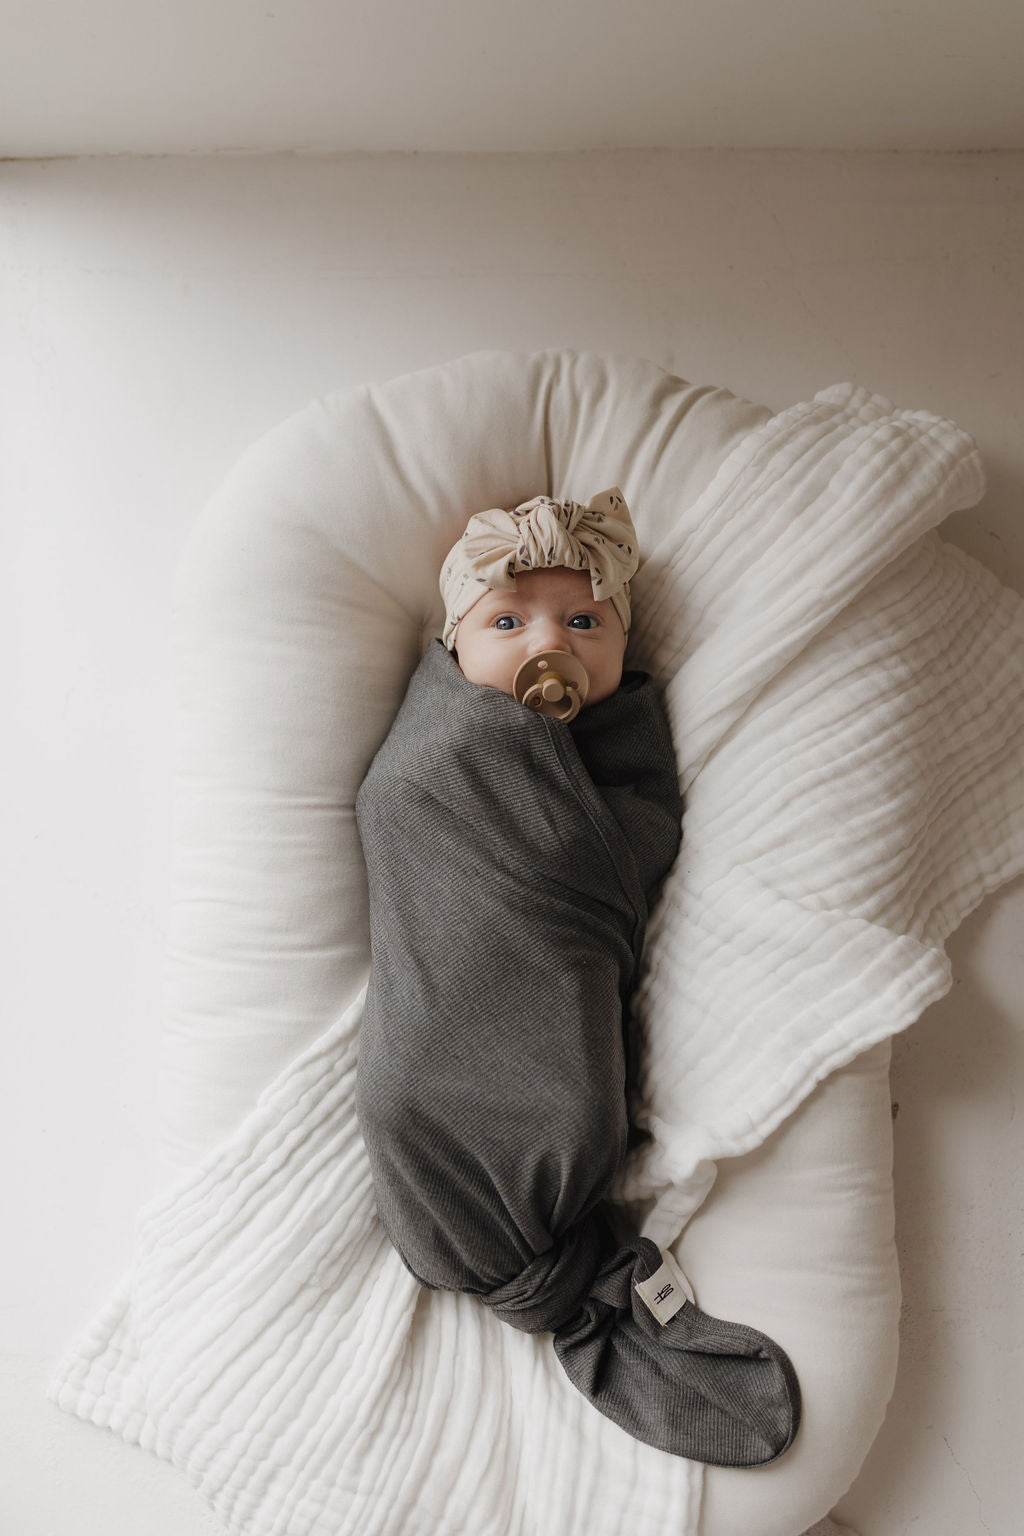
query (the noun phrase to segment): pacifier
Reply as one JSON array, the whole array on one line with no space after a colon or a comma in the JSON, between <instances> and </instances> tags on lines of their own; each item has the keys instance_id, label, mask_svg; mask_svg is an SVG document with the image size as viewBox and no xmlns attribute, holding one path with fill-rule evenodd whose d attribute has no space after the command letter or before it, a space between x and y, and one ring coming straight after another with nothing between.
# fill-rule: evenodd
<instances>
[{"instance_id":1,"label":"pacifier","mask_svg":"<svg viewBox=\"0 0 1024 1536\"><path fill-rule=\"evenodd\" d=\"M518 668L513 680L513 694L517 701L538 713L567 722L575 718L586 699L591 684L585 666L569 653L555 650L540 652L530 657Z\"/></svg>"}]
</instances>

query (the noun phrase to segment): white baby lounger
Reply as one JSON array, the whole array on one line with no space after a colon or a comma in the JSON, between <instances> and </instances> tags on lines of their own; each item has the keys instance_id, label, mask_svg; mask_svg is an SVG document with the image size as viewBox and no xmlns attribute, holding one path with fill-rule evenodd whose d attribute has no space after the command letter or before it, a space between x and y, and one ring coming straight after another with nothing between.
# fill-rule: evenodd
<instances>
[{"instance_id":1,"label":"white baby lounger","mask_svg":"<svg viewBox=\"0 0 1024 1536\"><path fill-rule=\"evenodd\" d=\"M645 362L552 352L482 354L313 404L252 448L195 528L176 598L180 762L163 1086L169 1190L142 1213L135 1265L108 1306L60 1366L52 1390L60 1405L169 1459L203 1492L229 1532L249 1536L800 1536L847 1488L878 1430L893 1382L898 1291L893 1239L887 1040L950 985L944 940L984 895L1024 868L1022 601L932 531L947 514L977 502L984 480L971 442L951 424L842 385L776 416L720 390L695 388ZM805 1417L794 1448L766 1470L705 1469L634 1440L574 1391L545 1338L501 1327L472 1296L421 1291L382 1235L352 1101L362 992L368 969L366 886L352 810L356 790L397 709L426 639L440 632L439 564L472 512L545 492L582 499L620 484L641 536L630 658L663 686L686 796L683 849L652 921L635 1018L642 1054L633 1114L648 1133L618 1183L623 1215L679 1258L705 1310L759 1327L789 1352L802 1383Z\"/></svg>"}]
</instances>

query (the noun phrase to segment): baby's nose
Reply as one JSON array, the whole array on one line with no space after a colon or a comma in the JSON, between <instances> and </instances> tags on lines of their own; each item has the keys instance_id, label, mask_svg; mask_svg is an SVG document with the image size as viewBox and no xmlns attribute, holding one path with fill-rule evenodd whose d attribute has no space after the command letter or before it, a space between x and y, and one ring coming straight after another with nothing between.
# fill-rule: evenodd
<instances>
[{"instance_id":1,"label":"baby's nose","mask_svg":"<svg viewBox=\"0 0 1024 1536\"><path fill-rule=\"evenodd\" d=\"M535 644L537 650L570 650L569 635L557 618L545 614L538 622L531 637L531 641Z\"/></svg>"}]
</instances>

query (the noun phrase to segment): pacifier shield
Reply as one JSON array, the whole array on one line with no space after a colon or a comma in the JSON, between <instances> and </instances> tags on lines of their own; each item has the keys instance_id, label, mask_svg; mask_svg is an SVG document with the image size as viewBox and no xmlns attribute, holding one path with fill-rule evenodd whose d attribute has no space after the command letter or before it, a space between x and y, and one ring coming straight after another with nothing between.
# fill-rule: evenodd
<instances>
[{"instance_id":1,"label":"pacifier shield","mask_svg":"<svg viewBox=\"0 0 1024 1536\"><path fill-rule=\"evenodd\" d=\"M567 722L575 718L586 699L589 689L589 677L584 665L569 653L558 651L546 651L531 656L518 668L513 680L513 694L517 701L538 713Z\"/></svg>"}]
</instances>

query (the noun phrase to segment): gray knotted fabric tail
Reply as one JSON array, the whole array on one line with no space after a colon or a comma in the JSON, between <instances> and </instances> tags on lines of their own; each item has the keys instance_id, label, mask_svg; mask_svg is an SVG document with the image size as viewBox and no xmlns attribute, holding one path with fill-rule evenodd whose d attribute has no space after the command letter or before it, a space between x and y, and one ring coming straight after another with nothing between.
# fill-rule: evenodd
<instances>
[{"instance_id":1,"label":"gray knotted fabric tail","mask_svg":"<svg viewBox=\"0 0 1024 1536\"><path fill-rule=\"evenodd\" d=\"M751 1466L772 1460L790 1445L799 1421L799 1389L790 1361L774 1342L752 1329L711 1318L688 1301L666 1322L658 1321L635 1287L659 1270L663 1255L646 1238L618 1244L600 1209L628 1144L626 1019L645 931L648 902L678 852L681 810L671 737L650 679L631 673L616 694L566 724L529 712L504 693L468 682L440 641L429 648L359 793L357 811L370 888L372 966L358 1064L356 1107L368 1151L381 1223L409 1269L425 1287L475 1292L503 1321L529 1332L550 1331L559 1360L574 1384L602 1412L647 1444L708 1463Z\"/></svg>"}]
</instances>

